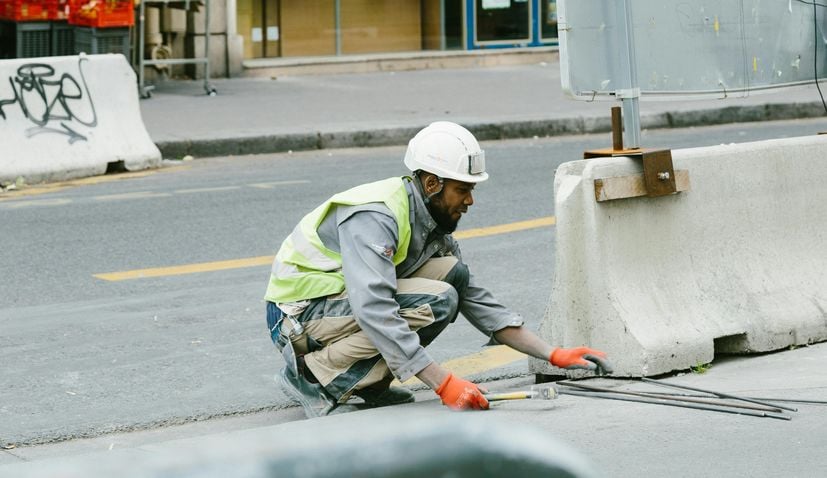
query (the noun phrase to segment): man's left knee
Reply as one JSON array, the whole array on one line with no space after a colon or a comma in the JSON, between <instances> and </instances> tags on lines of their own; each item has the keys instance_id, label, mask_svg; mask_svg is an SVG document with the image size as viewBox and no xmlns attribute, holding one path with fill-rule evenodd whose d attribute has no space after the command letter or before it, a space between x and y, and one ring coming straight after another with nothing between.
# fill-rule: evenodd
<instances>
[{"instance_id":1,"label":"man's left knee","mask_svg":"<svg viewBox=\"0 0 827 478\"><path fill-rule=\"evenodd\" d=\"M444 291L437 295L437 298L428 304L433 317L433 322L426 326L418 329L416 332L420 337L420 342L422 346L426 346L432 342L447 326L447 325L455 320L459 312L459 297L456 289L445 282L446 286Z\"/></svg>"},{"instance_id":2,"label":"man's left knee","mask_svg":"<svg viewBox=\"0 0 827 478\"><path fill-rule=\"evenodd\" d=\"M433 301L430 305L434 316L435 322L439 322L443 321L452 322L454 321L459 311L460 296L457 290L453 287L447 287L443 292L438 295L438 300Z\"/></svg>"},{"instance_id":3,"label":"man's left knee","mask_svg":"<svg viewBox=\"0 0 827 478\"><path fill-rule=\"evenodd\" d=\"M462 262L457 260L454 266L450 270L446 276L444 281L450 284L456 292L458 296L458 300L460 301L464 298L470 279L470 272L467 266Z\"/></svg>"}]
</instances>

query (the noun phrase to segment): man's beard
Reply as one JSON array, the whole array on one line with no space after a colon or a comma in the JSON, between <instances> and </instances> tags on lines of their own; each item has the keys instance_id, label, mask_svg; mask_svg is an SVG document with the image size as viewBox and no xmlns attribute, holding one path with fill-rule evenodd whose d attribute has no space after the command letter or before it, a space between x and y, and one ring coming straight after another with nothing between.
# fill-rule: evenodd
<instances>
[{"instance_id":1,"label":"man's beard","mask_svg":"<svg viewBox=\"0 0 827 478\"><path fill-rule=\"evenodd\" d=\"M446 209L442 200L442 192L430 197L430 200L427 206L430 214L437 224L437 229L444 234L451 234L456 230L459 220L460 219L454 220Z\"/></svg>"}]
</instances>

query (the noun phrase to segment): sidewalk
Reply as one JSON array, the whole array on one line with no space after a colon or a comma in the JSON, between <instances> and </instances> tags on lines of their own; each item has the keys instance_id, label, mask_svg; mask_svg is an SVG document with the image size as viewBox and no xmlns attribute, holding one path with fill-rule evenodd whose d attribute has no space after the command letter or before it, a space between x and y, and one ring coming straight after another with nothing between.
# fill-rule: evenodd
<instances>
[{"instance_id":1,"label":"sidewalk","mask_svg":"<svg viewBox=\"0 0 827 478\"><path fill-rule=\"evenodd\" d=\"M648 404L563 395L555 400L497 402L489 412L454 413L444 408L428 390L417 393L417 403L307 420L303 420L299 408L224 420L57 444L0 451L0 476L28 477L151 476L227 476L231 468L239 476L366 476L353 470L374 469L372 476L387 476L407 465L426 471L438 458L416 454L419 447L442 447L468 449L480 454L475 460L484 463L506 455L531 452L509 448L509 444L523 444L527 435L551 456L562 452L584 458L601 476L622 477L656 476L799 477L820 476L827 467L827 433L827 405L778 402L799 411L783 413L791 417L790 421ZM718 357L707 372L665 377L662 381L744 396L827 400L827 378L822 369L827 357L827 343L780 352L742 357ZM588 384L629 390L674 391L627 380L595 379ZM525 390L533 383L533 376L487 383L489 391ZM324 474L318 464L333 461L335 472ZM351 460L335 461L345 451L357 453ZM303 471L293 466L301 459L307 459ZM508 476L491 470L482 476ZM413 466L403 458L417 457ZM435 463L446 468L457 463ZM402 444L416 449L399 449Z\"/></svg>"},{"instance_id":2,"label":"sidewalk","mask_svg":"<svg viewBox=\"0 0 827 478\"><path fill-rule=\"evenodd\" d=\"M160 83L151 98L140 101L144 122L151 136L167 159L179 158L187 154L197 157L293 151L315 149L405 144L416 131L435 120L451 120L467 126L482 140L603 132L610 130L610 108L619 104L613 101L582 102L569 99L561 91L559 62L551 61L532 64L490 67L263 78L216 79L212 82L219 92L215 97L205 96L201 81ZM809 85L792 89L757 93L745 98L687 101L641 101L641 120L643 128L683 127L736 122L774 120L823 116L824 111L816 86Z\"/></svg>"}]
</instances>

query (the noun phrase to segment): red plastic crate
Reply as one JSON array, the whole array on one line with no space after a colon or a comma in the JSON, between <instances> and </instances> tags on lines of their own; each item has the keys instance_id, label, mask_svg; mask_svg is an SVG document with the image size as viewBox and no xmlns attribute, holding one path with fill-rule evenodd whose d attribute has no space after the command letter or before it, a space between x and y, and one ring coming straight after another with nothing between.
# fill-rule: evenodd
<instances>
[{"instance_id":1,"label":"red plastic crate","mask_svg":"<svg viewBox=\"0 0 827 478\"><path fill-rule=\"evenodd\" d=\"M22 21L42 21L49 20L56 13L58 0L0 0L0 18L19 22Z\"/></svg>"},{"instance_id":2,"label":"red plastic crate","mask_svg":"<svg viewBox=\"0 0 827 478\"><path fill-rule=\"evenodd\" d=\"M68 20L70 24L99 28L114 27L134 26L134 7L133 0L69 0L69 15Z\"/></svg>"},{"instance_id":3,"label":"red plastic crate","mask_svg":"<svg viewBox=\"0 0 827 478\"><path fill-rule=\"evenodd\" d=\"M69 0L54 0L55 4L55 8L50 11L50 20L68 20L69 8Z\"/></svg>"}]
</instances>

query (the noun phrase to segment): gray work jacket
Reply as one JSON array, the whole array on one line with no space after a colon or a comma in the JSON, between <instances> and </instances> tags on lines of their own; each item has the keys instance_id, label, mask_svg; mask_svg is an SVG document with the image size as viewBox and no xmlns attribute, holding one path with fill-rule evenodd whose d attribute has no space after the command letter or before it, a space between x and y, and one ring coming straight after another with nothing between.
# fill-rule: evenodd
<instances>
[{"instance_id":1,"label":"gray work jacket","mask_svg":"<svg viewBox=\"0 0 827 478\"><path fill-rule=\"evenodd\" d=\"M399 315L399 306L395 299L397 278L408 278L430 258L451 255L462 261L459 243L449 234L441 234L426 207L418 181L409 179L406 183L410 210L411 236L406 259L395 267L386 253L388 248L396 252L398 241L397 227L393 213L382 203L373 203L356 206L340 206L325 218L319 228L319 236L326 247L341 254L344 278L350 304L358 324L378 349L394 375L401 381L409 379L434 361L421 345L418 336ZM459 306L461 314L479 330L488 336L508 326L519 326L523 324L522 318L498 302L489 291L476 285L472 274L464 297Z\"/></svg>"}]
</instances>

